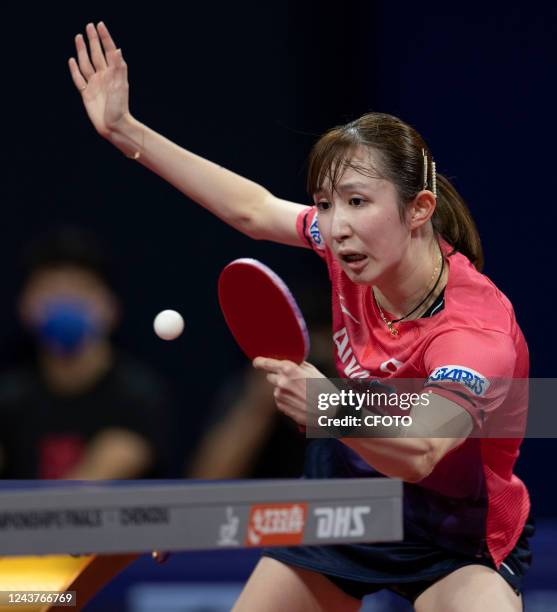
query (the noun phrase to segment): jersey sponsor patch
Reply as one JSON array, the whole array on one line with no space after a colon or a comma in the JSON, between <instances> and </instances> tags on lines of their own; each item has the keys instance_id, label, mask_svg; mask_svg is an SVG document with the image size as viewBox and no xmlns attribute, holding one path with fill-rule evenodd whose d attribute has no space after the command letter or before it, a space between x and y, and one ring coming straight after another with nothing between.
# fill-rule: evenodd
<instances>
[{"instance_id":1,"label":"jersey sponsor patch","mask_svg":"<svg viewBox=\"0 0 557 612\"><path fill-rule=\"evenodd\" d=\"M472 369L459 365L447 365L436 368L428 378L427 382L434 382L447 381L459 383L471 391L475 395L479 397L483 396L489 387L490 383L483 375Z\"/></svg>"},{"instance_id":2,"label":"jersey sponsor patch","mask_svg":"<svg viewBox=\"0 0 557 612\"><path fill-rule=\"evenodd\" d=\"M325 245L323 239L320 233L318 222L318 215L316 214L309 228L309 233L313 242L319 250L325 250Z\"/></svg>"}]
</instances>

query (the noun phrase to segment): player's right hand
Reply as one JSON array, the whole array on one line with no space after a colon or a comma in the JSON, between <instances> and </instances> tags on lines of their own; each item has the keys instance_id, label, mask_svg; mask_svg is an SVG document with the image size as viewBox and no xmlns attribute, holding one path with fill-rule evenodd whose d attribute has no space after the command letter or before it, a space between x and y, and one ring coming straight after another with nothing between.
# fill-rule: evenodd
<instances>
[{"instance_id":1,"label":"player's right hand","mask_svg":"<svg viewBox=\"0 0 557 612\"><path fill-rule=\"evenodd\" d=\"M86 27L88 46L82 34L78 34L75 39L77 58L70 58L68 63L73 82L80 93L87 113L97 132L107 139L118 125L129 113L129 106L127 66L123 58L121 50L117 48L106 26L101 21L96 27L90 22Z\"/></svg>"}]
</instances>

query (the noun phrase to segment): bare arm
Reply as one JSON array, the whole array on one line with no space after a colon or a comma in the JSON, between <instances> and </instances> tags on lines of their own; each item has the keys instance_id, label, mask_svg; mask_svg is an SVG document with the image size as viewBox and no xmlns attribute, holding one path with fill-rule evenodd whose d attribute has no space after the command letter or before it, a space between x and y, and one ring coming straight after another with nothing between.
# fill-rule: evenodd
<instances>
[{"instance_id":1,"label":"bare arm","mask_svg":"<svg viewBox=\"0 0 557 612\"><path fill-rule=\"evenodd\" d=\"M83 459L69 473L63 476L67 479L89 480L106 479L129 479L142 477L151 466L153 461L153 453L148 443L138 434L127 430L114 428L105 430L96 435L87 447Z\"/></svg>"},{"instance_id":2,"label":"bare arm","mask_svg":"<svg viewBox=\"0 0 557 612\"><path fill-rule=\"evenodd\" d=\"M135 159L170 183L184 194L236 229L255 239L264 239L295 246L307 247L297 234L295 224L301 205L277 198L263 187L182 148L133 118L129 111L127 66L105 25L101 21L96 28L92 23L86 27L89 49L82 35L75 36L77 59L70 58L69 67L74 84L81 94L86 111L97 132L113 144L127 156Z\"/></svg>"},{"instance_id":3,"label":"bare arm","mask_svg":"<svg viewBox=\"0 0 557 612\"><path fill-rule=\"evenodd\" d=\"M246 389L230 408L229 412L212 427L203 438L191 464L187 477L201 479L224 479L248 477L255 458L266 441L275 423L275 408L271 385L263 378L252 372L248 380Z\"/></svg>"},{"instance_id":4,"label":"bare arm","mask_svg":"<svg viewBox=\"0 0 557 612\"><path fill-rule=\"evenodd\" d=\"M393 437L393 428L380 425L369 430L373 437L341 437L340 441L356 452L370 465L387 476L411 482L420 481L431 473L439 461L449 452L464 442L472 430L473 422L469 413L456 403L432 393L427 407L414 407L410 414L412 418L412 426L400 429L397 437ZM317 396L308 395L307 379L324 379L319 389L320 395L328 384L332 394L339 389L310 363L304 361L300 366L290 361L259 357L253 361L254 367L267 372L267 380L275 387L274 396L277 408L301 426L316 425L318 417ZM359 416L364 417L370 414L364 408Z\"/></svg>"},{"instance_id":5,"label":"bare arm","mask_svg":"<svg viewBox=\"0 0 557 612\"><path fill-rule=\"evenodd\" d=\"M438 462L449 452L463 443L472 430L472 417L460 405L432 393L427 410L413 416L413 424L404 432L407 437L393 438L382 438L378 437L366 438L342 438L341 441L361 456L364 460L386 476L395 477L410 482L417 482L428 476L433 470Z\"/></svg>"}]
</instances>

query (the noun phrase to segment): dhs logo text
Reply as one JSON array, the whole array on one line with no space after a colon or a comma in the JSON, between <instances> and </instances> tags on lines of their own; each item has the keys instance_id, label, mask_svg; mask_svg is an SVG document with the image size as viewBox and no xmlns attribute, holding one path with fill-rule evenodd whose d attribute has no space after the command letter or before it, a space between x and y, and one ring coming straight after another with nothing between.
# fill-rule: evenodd
<instances>
[{"instance_id":1,"label":"dhs logo text","mask_svg":"<svg viewBox=\"0 0 557 612\"><path fill-rule=\"evenodd\" d=\"M316 532L317 538L322 539L356 537L362 537L365 533L364 516L369 515L372 509L368 506L354 506L350 507L322 507L314 509L314 514L317 519L317 527Z\"/></svg>"},{"instance_id":2,"label":"dhs logo text","mask_svg":"<svg viewBox=\"0 0 557 612\"><path fill-rule=\"evenodd\" d=\"M457 365L447 365L435 369L428 379L428 382L433 381L437 382L442 381L449 381L459 383L466 387L477 396L483 396L487 390L490 384L488 380L479 373L469 368Z\"/></svg>"}]
</instances>

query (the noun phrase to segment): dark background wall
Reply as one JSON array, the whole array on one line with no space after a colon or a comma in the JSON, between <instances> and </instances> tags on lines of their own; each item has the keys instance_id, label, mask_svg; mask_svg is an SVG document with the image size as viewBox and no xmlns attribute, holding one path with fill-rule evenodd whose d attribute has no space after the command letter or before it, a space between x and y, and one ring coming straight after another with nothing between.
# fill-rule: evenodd
<instances>
[{"instance_id":1,"label":"dark background wall","mask_svg":"<svg viewBox=\"0 0 557 612\"><path fill-rule=\"evenodd\" d=\"M22 246L43 228L63 222L94 228L113 254L120 273L125 316L120 340L173 381L180 399L178 422L182 454L186 455L206 403L219 380L245 363L226 330L217 305L216 280L223 265L239 256L255 256L275 268L296 291L325 274L310 252L247 240L208 215L163 182L101 140L89 124L66 68L67 57L74 54L73 37L89 21L105 20L129 64L132 112L142 121L186 147L261 183L278 195L304 203L305 158L314 139L327 128L372 110L394 113L415 126L427 140L441 172L451 177L469 203L483 239L487 273L511 299L530 346L533 377L551 377L555 372L554 292L555 172L556 43L557 15L551 6L513 3L496 6L375 2L322 3L285 1L261 3L214 3L78 5L62 9L14 5L3 14L1 107L2 131L0 196L3 226L0 248L3 278L0 320L5 360L19 331L13 310L18 279L15 261ZM530 486L540 514L556 512L557 499L538 474L548 474L543 461L555 447L553 439L525 443L520 470ZM182 339L165 344L152 333L152 318L165 307L179 310L187 321Z\"/></svg>"}]
</instances>

